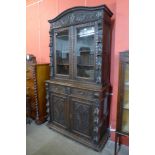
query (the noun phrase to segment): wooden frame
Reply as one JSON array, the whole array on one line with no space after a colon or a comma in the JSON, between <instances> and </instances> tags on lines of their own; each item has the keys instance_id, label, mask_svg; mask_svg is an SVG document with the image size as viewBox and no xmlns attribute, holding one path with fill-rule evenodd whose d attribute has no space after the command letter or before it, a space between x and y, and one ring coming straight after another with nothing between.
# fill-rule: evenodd
<instances>
[{"instance_id":1,"label":"wooden frame","mask_svg":"<svg viewBox=\"0 0 155 155\"><path fill-rule=\"evenodd\" d=\"M129 64L129 51L123 51L125 52L120 52L119 61L119 82L118 99L117 116L117 124L116 128L115 145L115 149L114 154L117 155L117 144L118 142L120 148L120 138L121 136L125 136L129 137L129 132L125 132L122 130L123 108L124 90L124 86L125 80L124 82L125 76L125 65L128 64Z\"/></svg>"}]
</instances>

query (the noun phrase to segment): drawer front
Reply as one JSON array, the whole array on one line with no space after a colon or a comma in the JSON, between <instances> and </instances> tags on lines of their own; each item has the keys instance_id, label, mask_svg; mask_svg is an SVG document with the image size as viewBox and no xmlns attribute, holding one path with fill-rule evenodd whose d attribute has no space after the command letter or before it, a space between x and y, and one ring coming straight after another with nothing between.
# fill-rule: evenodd
<instances>
[{"instance_id":1,"label":"drawer front","mask_svg":"<svg viewBox=\"0 0 155 155\"><path fill-rule=\"evenodd\" d=\"M49 91L52 92L57 93L64 94L68 93L66 91L66 87L64 86L54 84L50 84L49 87Z\"/></svg>"},{"instance_id":2,"label":"drawer front","mask_svg":"<svg viewBox=\"0 0 155 155\"><path fill-rule=\"evenodd\" d=\"M90 99L95 99L95 96L96 92L82 89L72 88L71 91L71 95L78 97L84 98L87 99L85 98ZM98 91L97 93L99 94ZM99 96L99 95L98 94L98 96Z\"/></svg>"}]
</instances>

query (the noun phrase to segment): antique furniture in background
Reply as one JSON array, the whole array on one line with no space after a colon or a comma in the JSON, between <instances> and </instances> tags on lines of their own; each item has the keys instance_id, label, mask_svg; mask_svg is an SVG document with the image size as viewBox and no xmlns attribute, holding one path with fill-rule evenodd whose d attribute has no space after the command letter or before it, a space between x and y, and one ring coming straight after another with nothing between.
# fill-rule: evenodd
<instances>
[{"instance_id":1,"label":"antique furniture in background","mask_svg":"<svg viewBox=\"0 0 155 155\"><path fill-rule=\"evenodd\" d=\"M31 117L31 103L30 96L28 95L26 95L26 124L31 124L31 120L32 122Z\"/></svg>"},{"instance_id":2,"label":"antique furniture in background","mask_svg":"<svg viewBox=\"0 0 155 155\"><path fill-rule=\"evenodd\" d=\"M117 154L117 143L118 143L120 147L120 137L123 136L129 136L129 52L127 51L120 53L119 74L119 83L118 100L117 118L117 119L116 137L115 138L115 155Z\"/></svg>"},{"instance_id":3,"label":"antique furniture in background","mask_svg":"<svg viewBox=\"0 0 155 155\"><path fill-rule=\"evenodd\" d=\"M28 54L27 56L26 54L26 95L28 99L27 102L28 105L27 106L29 110L29 112L28 112L30 117L33 119L37 118L36 117L36 108L37 104L36 106L37 102L36 101L37 95L36 90L37 92L36 87L36 62L37 64L36 59L36 57L32 55Z\"/></svg>"},{"instance_id":4,"label":"antique furniture in background","mask_svg":"<svg viewBox=\"0 0 155 155\"><path fill-rule=\"evenodd\" d=\"M59 132L64 135L77 141L95 150L100 151L106 142L109 136L108 124L109 116L109 102L110 76L110 51L111 29L111 20L112 12L104 5L96 7L76 7L66 10L55 18L49 21L50 25L50 32L49 30L50 38L50 68L51 66L50 75L50 80L46 81L48 123L48 127Z\"/></svg>"},{"instance_id":5,"label":"antique furniture in background","mask_svg":"<svg viewBox=\"0 0 155 155\"><path fill-rule=\"evenodd\" d=\"M37 103L38 107L38 116L36 116L37 125L38 124L40 124L46 121L46 115L47 117L46 108L46 94L45 81L50 79L50 68L48 63L43 63L45 64L38 64L36 65L36 69L37 85L37 98L38 96L37 100L38 104Z\"/></svg>"},{"instance_id":6,"label":"antique furniture in background","mask_svg":"<svg viewBox=\"0 0 155 155\"><path fill-rule=\"evenodd\" d=\"M49 78L49 64L37 64L36 59L33 55L27 55L26 68L26 83L27 91L26 89L27 96L29 96L30 105L31 111L30 115L32 119L34 119L37 124L40 124L46 121L46 115L47 117L46 110L46 95L45 84L45 80L48 80Z\"/></svg>"}]
</instances>

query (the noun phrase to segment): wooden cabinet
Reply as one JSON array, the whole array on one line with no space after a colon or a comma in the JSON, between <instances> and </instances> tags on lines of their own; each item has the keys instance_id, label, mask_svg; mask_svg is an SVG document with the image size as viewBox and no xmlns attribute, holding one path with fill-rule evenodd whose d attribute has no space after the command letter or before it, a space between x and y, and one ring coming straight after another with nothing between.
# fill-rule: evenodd
<instances>
[{"instance_id":1,"label":"wooden cabinet","mask_svg":"<svg viewBox=\"0 0 155 155\"><path fill-rule=\"evenodd\" d=\"M41 123L45 122L47 116L46 109L46 97L45 80L49 80L49 75L50 71L49 64L37 64L35 57L31 55L30 54L27 60L26 73L26 82L27 90L26 92L30 99L29 98L31 112L30 117L35 120L37 124L41 124ZM32 60L33 58L33 62Z\"/></svg>"},{"instance_id":2,"label":"wooden cabinet","mask_svg":"<svg viewBox=\"0 0 155 155\"><path fill-rule=\"evenodd\" d=\"M53 129L81 143L98 151L102 149L109 136L108 126L109 114L109 95L108 97L110 86L110 40L111 20L112 12L104 5L97 7L76 7L66 10L55 18L49 21L50 25L50 32L49 30L50 38L50 80L46 80L46 84L48 123L48 127Z\"/></svg>"},{"instance_id":3,"label":"wooden cabinet","mask_svg":"<svg viewBox=\"0 0 155 155\"><path fill-rule=\"evenodd\" d=\"M123 136L129 136L129 51L124 51L126 52L121 52L120 54L119 61L120 59L119 66L119 83L118 100L117 118L116 138L115 141L115 155L117 151L117 143L118 141L120 146L120 137Z\"/></svg>"}]
</instances>

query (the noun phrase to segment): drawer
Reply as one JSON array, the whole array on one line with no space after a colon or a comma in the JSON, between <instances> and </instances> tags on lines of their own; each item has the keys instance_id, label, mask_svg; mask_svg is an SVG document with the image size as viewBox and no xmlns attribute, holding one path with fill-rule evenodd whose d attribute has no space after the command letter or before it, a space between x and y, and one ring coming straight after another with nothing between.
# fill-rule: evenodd
<instances>
[{"instance_id":1,"label":"drawer","mask_svg":"<svg viewBox=\"0 0 155 155\"><path fill-rule=\"evenodd\" d=\"M71 90L71 95L84 98L91 99L95 99L96 95L95 97L96 94L98 97L98 93L93 91L83 89L73 88Z\"/></svg>"},{"instance_id":2,"label":"drawer","mask_svg":"<svg viewBox=\"0 0 155 155\"><path fill-rule=\"evenodd\" d=\"M57 93L66 94L67 93L66 90L65 86L53 84L50 84L49 87L49 91Z\"/></svg>"}]
</instances>

